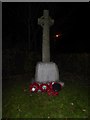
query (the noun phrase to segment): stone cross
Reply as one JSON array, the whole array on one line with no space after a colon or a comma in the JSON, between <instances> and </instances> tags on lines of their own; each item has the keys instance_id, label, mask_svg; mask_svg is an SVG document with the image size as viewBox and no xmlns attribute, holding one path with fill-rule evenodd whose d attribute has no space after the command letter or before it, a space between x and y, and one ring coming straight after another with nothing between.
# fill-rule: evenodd
<instances>
[{"instance_id":1,"label":"stone cross","mask_svg":"<svg viewBox=\"0 0 90 120\"><path fill-rule=\"evenodd\" d=\"M52 20L49 16L49 12L48 10L44 10L43 12L43 16L42 17L38 19L38 24L42 26L43 28L43 34L42 49L42 62L37 63L35 75L35 80L36 82L45 83L54 81L58 81L59 79L59 73L58 68L56 64L52 62L50 62L50 46L49 41L50 43L49 38L49 32L50 28L49 28L52 24L53 26L54 20Z\"/></svg>"},{"instance_id":2,"label":"stone cross","mask_svg":"<svg viewBox=\"0 0 90 120\"><path fill-rule=\"evenodd\" d=\"M42 62L50 62L50 46L49 42L50 44L49 37L49 27L54 24L54 20L51 19L49 15L49 11L48 10L44 10L43 12L43 16L40 18L38 18L38 24L42 26L43 28L43 35L42 48Z\"/></svg>"}]
</instances>

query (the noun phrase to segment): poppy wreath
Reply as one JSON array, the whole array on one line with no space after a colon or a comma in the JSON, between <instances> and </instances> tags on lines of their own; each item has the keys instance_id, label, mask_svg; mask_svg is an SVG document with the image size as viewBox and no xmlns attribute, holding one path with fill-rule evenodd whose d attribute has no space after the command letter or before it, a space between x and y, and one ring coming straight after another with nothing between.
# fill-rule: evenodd
<instances>
[{"instance_id":1,"label":"poppy wreath","mask_svg":"<svg viewBox=\"0 0 90 120\"><path fill-rule=\"evenodd\" d=\"M53 84L52 82L52 88L53 90L58 92L62 89L62 85L58 82L54 82Z\"/></svg>"},{"instance_id":2,"label":"poppy wreath","mask_svg":"<svg viewBox=\"0 0 90 120\"><path fill-rule=\"evenodd\" d=\"M40 85L39 88L41 91L42 92L46 92L50 89L49 88L48 84L44 84L44 83Z\"/></svg>"},{"instance_id":3,"label":"poppy wreath","mask_svg":"<svg viewBox=\"0 0 90 120\"><path fill-rule=\"evenodd\" d=\"M56 96L60 93L59 92L61 89L62 88L60 83L54 82L50 82L49 84L48 82L49 88L47 92L49 96Z\"/></svg>"},{"instance_id":4,"label":"poppy wreath","mask_svg":"<svg viewBox=\"0 0 90 120\"><path fill-rule=\"evenodd\" d=\"M31 86L28 88L30 88L30 92L38 92L39 88L39 84L35 82L29 85Z\"/></svg>"}]
</instances>

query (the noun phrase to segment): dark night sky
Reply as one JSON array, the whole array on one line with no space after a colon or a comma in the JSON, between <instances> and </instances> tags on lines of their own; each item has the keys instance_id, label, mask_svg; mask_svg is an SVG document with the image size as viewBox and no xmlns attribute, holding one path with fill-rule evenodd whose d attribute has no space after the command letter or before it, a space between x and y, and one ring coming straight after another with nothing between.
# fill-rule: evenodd
<instances>
[{"instance_id":1,"label":"dark night sky","mask_svg":"<svg viewBox=\"0 0 90 120\"><path fill-rule=\"evenodd\" d=\"M8 48L8 49L16 47L28 47L29 43L32 50L36 47L36 49L40 49L41 50L42 30L42 29L37 23L38 18L42 16L43 12L44 9L48 9L51 17L55 22L53 26L51 27L50 32L51 49L53 50L53 48L57 51L64 51L87 52L88 50L88 43L89 39L88 34L89 21L90 11L90 5L87 3L71 3L67 2L69 3L3 3L3 12L2 16L3 20L3 49ZM30 41L28 41L28 20L30 20ZM59 38L55 38L55 34L57 34L58 33L62 35Z\"/></svg>"}]
</instances>

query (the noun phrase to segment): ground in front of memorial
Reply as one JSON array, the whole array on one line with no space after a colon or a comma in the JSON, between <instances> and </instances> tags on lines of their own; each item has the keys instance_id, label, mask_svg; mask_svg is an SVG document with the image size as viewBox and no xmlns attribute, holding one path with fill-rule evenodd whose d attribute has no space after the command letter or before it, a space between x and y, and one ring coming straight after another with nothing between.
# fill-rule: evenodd
<instances>
[{"instance_id":1,"label":"ground in front of memorial","mask_svg":"<svg viewBox=\"0 0 90 120\"><path fill-rule=\"evenodd\" d=\"M75 78L75 76L70 78L70 74L64 74L64 78L60 77L63 79L64 79L65 84L64 88L60 91L59 96L48 96L47 93L40 94L42 93L37 94L33 93L32 95L29 91L29 88L30 80L27 80L27 74L26 76L22 75L17 75L10 77L8 82L5 82L7 83L3 85L3 106L2 104L3 112L3 118L87 118L89 114L88 111L89 111L88 104L88 86L85 84L81 84L81 83L79 80L78 83L72 80ZM76 79L78 79L77 76ZM68 80L65 79L68 78ZM71 82L70 80L71 78Z\"/></svg>"}]
</instances>

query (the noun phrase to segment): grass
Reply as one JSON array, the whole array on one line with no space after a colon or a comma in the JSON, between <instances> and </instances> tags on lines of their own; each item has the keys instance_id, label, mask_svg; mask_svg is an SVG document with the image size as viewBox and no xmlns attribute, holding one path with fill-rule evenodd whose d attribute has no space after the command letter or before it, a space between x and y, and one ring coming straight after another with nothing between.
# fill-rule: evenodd
<instances>
[{"instance_id":1,"label":"grass","mask_svg":"<svg viewBox=\"0 0 90 120\"><path fill-rule=\"evenodd\" d=\"M3 85L3 114L3 118L87 118L89 114L88 113L88 87L86 86L80 86L74 83L65 82L65 87L60 91L59 96L53 97L55 96L48 96L47 93L41 94L43 93L33 94L29 93L29 88L30 80L25 79L24 80L22 76L20 77L10 78L10 79L7 83Z\"/></svg>"}]
</instances>

